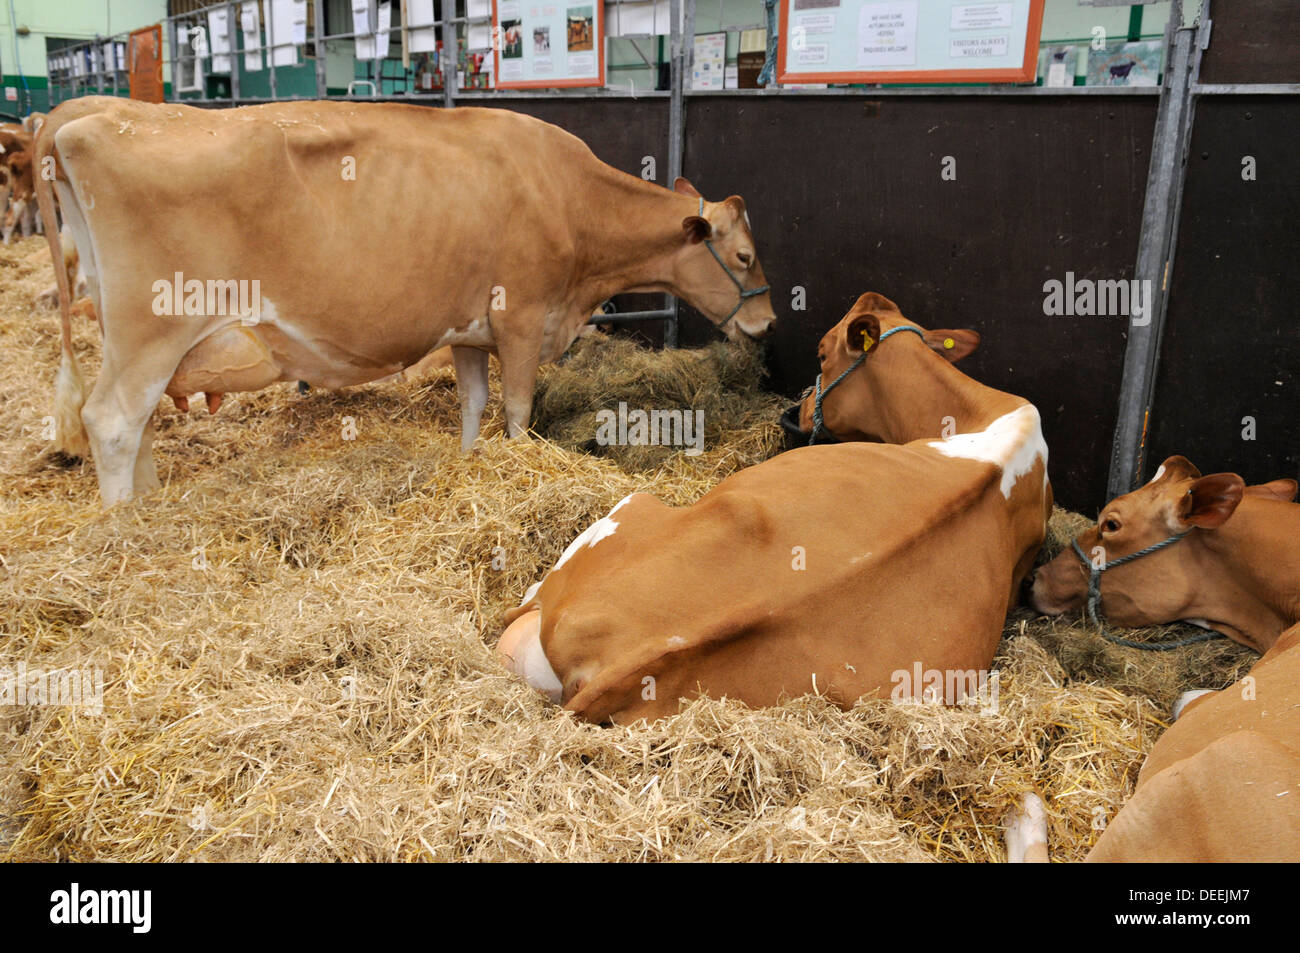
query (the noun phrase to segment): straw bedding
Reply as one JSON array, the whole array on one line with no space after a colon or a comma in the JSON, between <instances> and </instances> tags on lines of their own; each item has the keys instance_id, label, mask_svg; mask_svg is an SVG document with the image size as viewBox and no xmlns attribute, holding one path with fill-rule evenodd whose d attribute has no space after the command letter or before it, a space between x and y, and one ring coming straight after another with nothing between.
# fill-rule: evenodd
<instances>
[{"instance_id":1,"label":"straw bedding","mask_svg":"<svg viewBox=\"0 0 1300 953\"><path fill-rule=\"evenodd\" d=\"M63 466L45 456L43 432L57 352L57 316L30 303L52 280L34 239L0 252L0 668L103 670L103 713L53 706L0 705L0 858L14 860L1001 860L1001 818L1024 791L1037 790L1048 802L1054 860L1080 859L1126 797L1178 691L1227 685L1253 658L1246 650L1215 645L1147 656L1107 645L1085 626L1013 613L996 663L1002 674L997 713L865 700L846 713L813 696L761 711L728 701L700 700L659 724L601 729L577 723L504 674L491 653L503 613L557 558L571 538L633 489L682 504L777 448L776 400L759 389L755 354L721 345L696 354L649 355L618 341L587 342L570 363L546 370L539 385L538 424L554 441L504 442L495 390L481 450L461 456L452 376L300 396L288 385L230 398L216 416L162 407L155 452L165 489L143 503L101 512L90 465ZM584 454L580 419L620 398L641 406L701 406L714 427L701 457L662 452L630 458ZM88 378L98 369L98 328L82 321L74 330ZM1052 546L1082 519L1058 512Z\"/></svg>"}]
</instances>

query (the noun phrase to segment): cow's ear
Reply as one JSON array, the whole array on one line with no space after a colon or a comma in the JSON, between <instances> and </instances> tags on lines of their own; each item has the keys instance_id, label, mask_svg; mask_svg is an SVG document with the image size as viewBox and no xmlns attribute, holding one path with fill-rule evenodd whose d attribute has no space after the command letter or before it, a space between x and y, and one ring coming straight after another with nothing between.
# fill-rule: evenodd
<instances>
[{"instance_id":1,"label":"cow's ear","mask_svg":"<svg viewBox=\"0 0 1300 953\"><path fill-rule=\"evenodd\" d=\"M1167 458L1159 467L1149 483L1155 483L1161 480L1178 481L1186 479L1198 479L1202 475L1198 468L1185 457L1180 455L1174 455Z\"/></svg>"},{"instance_id":2,"label":"cow's ear","mask_svg":"<svg viewBox=\"0 0 1300 953\"><path fill-rule=\"evenodd\" d=\"M925 332L924 339L928 346L949 361L954 363L974 352L980 344L980 336L977 332L967 329L958 329L954 330L933 330Z\"/></svg>"},{"instance_id":3,"label":"cow's ear","mask_svg":"<svg viewBox=\"0 0 1300 953\"><path fill-rule=\"evenodd\" d=\"M695 244L711 238L713 234L713 227L707 219L698 215L691 215L683 219L682 226L686 238L690 243Z\"/></svg>"},{"instance_id":4,"label":"cow's ear","mask_svg":"<svg viewBox=\"0 0 1300 953\"><path fill-rule=\"evenodd\" d=\"M1245 483L1239 475L1230 473L1219 473L1197 478L1179 500L1176 511L1179 523L1184 527L1198 527L1204 529L1214 529L1220 527L1232 514L1244 495Z\"/></svg>"},{"instance_id":5,"label":"cow's ear","mask_svg":"<svg viewBox=\"0 0 1300 953\"><path fill-rule=\"evenodd\" d=\"M694 198L699 198L702 196L689 181L684 177L679 176L675 180L673 186L673 191Z\"/></svg>"},{"instance_id":6,"label":"cow's ear","mask_svg":"<svg viewBox=\"0 0 1300 953\"><path fill-rule=\"evenodd\" d=\"M1300 486L1295 479L1278 479L1265 484L1247 486L1244 490L1244 495L1277 500L1283 502L1293 502Z\"/></svg>"},{"instance_id":7,"label":"cow's ear","mask_svg":"<svg viewBox=\"0 0 1300 953\"><path fill-rule=\"evenodd\" d=\"M855 355L870 351L880 339L880 323L874 312L862 312L852 316L845 326L846 331L845 346L849 353Z\"/></svg>"},{"instance_id":8,"label":"cow's ear","mask_svg":"<svg viewBox=\"0 0 1300 953\"><path fill-rule=\"evenodd\" d=\"M857 299L851 309L850 313L858 312L879 311L901 313L896 303L881 294L874 292L865 292Z\"/></svg>"}]
</instances>

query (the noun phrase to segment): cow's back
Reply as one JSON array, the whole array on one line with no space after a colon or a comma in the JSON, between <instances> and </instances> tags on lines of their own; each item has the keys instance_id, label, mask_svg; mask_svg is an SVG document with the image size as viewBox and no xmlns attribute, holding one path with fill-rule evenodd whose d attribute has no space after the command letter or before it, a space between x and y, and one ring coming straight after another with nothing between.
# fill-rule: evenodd
<instances>
[{"instance_id":1,"label":"cow's back","mask_svg":"<svg viewBox=\"0 0 1300 953\"><path fill-rule=\"evenodd\" d=\"M815 690L845 705L876 689L888 697L900 670L968 671L987 667L1001 634L1007 578L1021 555L1006 529L1006 499L998 492L999 470L986 462L951 459L917 447L855 443L798 449L731 476L691 507L671 508L639 496L610 518L618 525L596 544L579 546L563 568L548 575L534 597L542 606L542 644L556 671L566 673L565 702L589 719L652 717L674 710L678 696L728 695L759 706ZM653 698L643 695L645 677L654 678Z\"/></svg>"},{"instance_id":2,"label":"cow's back","mask_svg":"<svg viewBox=\"0 0 1300 953\"><path fill-rule=\"evenodd\" d=\"M269 324L290 326L281 339L268 330L269 344L278 351L292 350L291 340L329 339L322 361L383 371L415 362L450 330L487 317L495 289L504 289L506 302L547 302L568 285L573 267L573 239L568 217L578 178L600 164L581 141L546 123L508 111L479 109L440 110L406 105L303 102L214 110L100 98L54 112L40 131L42 142L56 144L59 163L86 215L98 272L113 277L101 285L117 299L103 302L109 329L118 310L137 311L153 298L153 282L177 274L202 280L255 279L270 310Z\"/></svg>"},{"instance_id":3,"label":"cow's back","mask_svg":"<svg viewBox=\"0 0 1300 953\"><path fill-rule=\"evenodd\" d=\"M1300 628L1289 629L1243 680L1188 707L1156 744L1143 767L1134 795L1104 832L1088 859L1094 861L1300 861Z\"/></svg>"}]
</instances>

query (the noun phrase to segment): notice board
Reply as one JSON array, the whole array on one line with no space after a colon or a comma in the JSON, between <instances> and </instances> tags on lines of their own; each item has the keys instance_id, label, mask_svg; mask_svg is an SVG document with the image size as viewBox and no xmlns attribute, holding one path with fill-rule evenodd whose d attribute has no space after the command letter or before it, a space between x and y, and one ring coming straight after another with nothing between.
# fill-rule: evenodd
<instances>
[{"instance_id":1,"label":"notice board","mask_svg":"<svg viewBox=\"0 0 1300 953\"><path fill-rule=\"evenodd\" d=\"M529 0L493 0L493 46L495 86L504 89L584 87L605 85L604 0L552 0L548 3Z\"/></svg>"},{"instance_id":2,"label":"notice board","mask_svg":"<svg viewBox=\"0 0 1300 953\"><path fill-rule=\"evenodd\" d=\"M1034 82L1035 76L1044 0L989 0L983 3L966 0L782 0L778 65L778 83L869 83Z\"/></svg>"}]
</instances>

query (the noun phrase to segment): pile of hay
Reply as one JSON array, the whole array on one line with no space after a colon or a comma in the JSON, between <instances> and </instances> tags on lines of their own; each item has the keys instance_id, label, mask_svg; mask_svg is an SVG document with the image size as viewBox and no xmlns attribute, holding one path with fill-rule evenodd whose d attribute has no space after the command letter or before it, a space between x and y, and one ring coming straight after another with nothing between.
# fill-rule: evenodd
<instances>
[{"instance_id":1,"label":"pile of hay","mask_svg":"<svg viewBox=\"0 0 1300 953\"><path fill-rule=\"evenodd\" d=\"M1090 642L1081 627L1013 617L997 659L1002 675L996 714L867 700L845 713L812 696L764 711L706 699L657 724L603 729L577 723L500 670L491 651L504 613L580 531L633 489L685 504L776 445L774 401L757 390L757 373L724 388L705 377L748 357L723 350L654 356L612 341L544 374L542 420L572 419L634 391L644 407L700 399L743 427L739 449L721 432L696 459L668 453L652 474L546 442L503 442L495 395L481 451L461 456L451 376L299 397L289 385L229 398L217 416L163 407L155 451L165 489L141 504L100 511L91 467L57 468L44 455L43 426L57 351L57 319L29 307L49 275L21 265L31 241L0 252L0 667L103 671L103 713L68 707L0 706L0 860L365 860L550 859L659 860L1001 860L1001 818L1026 790L1037 790L1049 804L1054 859L1080 859L1127 797L1176 691L1231 681L1227 663L1206 671L1204 646L1153 657ZM98 330L81 323L75 333L89 377L97 364ZM581 405L565 375L586 375L593 404ZM732 402L731 392L754 394L752 410Z\"/></svg>"},{"instance_id":2,"label":"pile of hay","mask_svg":"<svg viewBox=\"0 0 1300 953\"><path fill-rule=\"evenodd\" d=\"M597 413L604 410L617 414L621 402L628 411L702 411L705 448L725 446L736 469L755 464L779 451L783 439L777 418L785 402L760 388L764 371L760 347L752 342L712 344L704 348L657 352L641 348L628 339L595 334L578 340L563 361L542 375L536 393L533 430L566 449L608 457L623 470L649 472L682 453L681 447L600 443Z\"/></svg>"}]
</instances>

